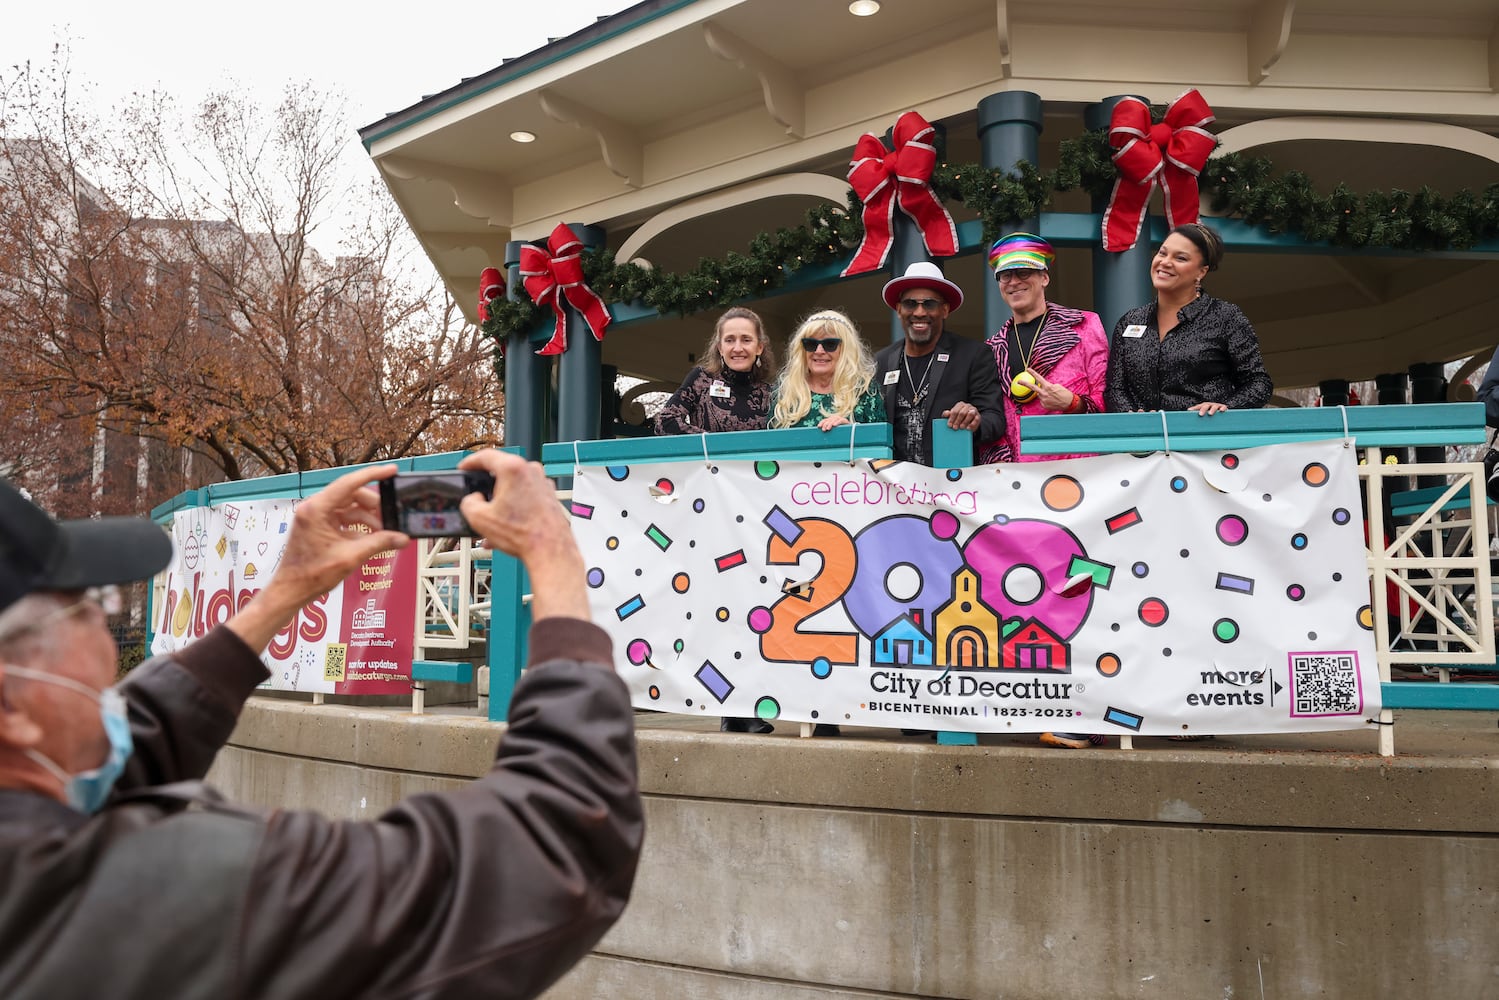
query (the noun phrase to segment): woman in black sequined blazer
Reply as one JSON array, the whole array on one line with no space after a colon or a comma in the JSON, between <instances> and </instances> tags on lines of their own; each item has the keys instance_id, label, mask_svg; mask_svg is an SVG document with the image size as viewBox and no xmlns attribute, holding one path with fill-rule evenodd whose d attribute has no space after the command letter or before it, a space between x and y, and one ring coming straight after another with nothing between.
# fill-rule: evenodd
<instances>
[{"instance_id":1,"label":"woman in black sequined blazer","mask_svg":"<svg viewBox=\"0 0 1499 1000\"><path fill-rule=\"evenodd\" d=\"M759 315L746 307L732 307L719 318L699 365L694 367L655 418L656 435L692 434L765 429L768 425L772 385L776 374L773 350Z\"/></svg>"},{"instance_id":2,"label":"woman in black sequined blazer","mask_svg":"<svg viewBox=\"0 0 1499 1000\"><path fill-rule=\"evenodd\" d=\"M702 356L702 364L695 366L655 418L656 435L693 434L766 429L769 423L772 388L776 373L773 350L759 315L746 307L731 307L720 316ZM721 718L721 732L772 733L773 725L759 718Z\"/></svg>"},{"instance_id":3,"label":"woman in black sequined blazer","mask_svg":"<svg viewBox=\"0 0 1499 1000\"><path fill-rule=\"evenodd\" d=\"M1273 384L1264 368L1255 331L1239 307L1202 292L1201 279L1219 266L1223 255L1222 239L1209 227L1196 223L1176 227L1164 240L1150 266L1156 301L1129 311L1117 322L1112 335L1104 399L1108 412L1155 410L1192 410L1206 417L1227 409L1260 408L1270 400Z\"/></svg>"}]
</instances>

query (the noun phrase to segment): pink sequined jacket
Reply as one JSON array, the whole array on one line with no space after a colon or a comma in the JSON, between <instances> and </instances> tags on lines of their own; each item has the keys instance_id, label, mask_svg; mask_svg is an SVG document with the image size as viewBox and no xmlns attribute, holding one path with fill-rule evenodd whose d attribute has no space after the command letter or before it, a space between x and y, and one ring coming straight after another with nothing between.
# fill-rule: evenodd
<instances>
[{"instance_id":1,"label":"pink sequined jacket","mask_svg":"<svg viewBox=\"0 0 1499 1000\"><path fill-rule=\"evenodd\" d=\"M1031 352L1030 365L1048 380L1063 385L1078 396L1080 407L1076 412L1102 412L1109 344L1098 314L1051 304ZM1009 395L1010 350L1008 334L1014 322L1013 317L986 342L995 357L1000 383L1004 387L1005 433L1003 438L985 444L980 457L982 462L1034 461L1085 456L1081 455L1024 455L1021 446L1021 416L1051 413L1037 398L1018 405Z\"/></svg>"}]
</instances>

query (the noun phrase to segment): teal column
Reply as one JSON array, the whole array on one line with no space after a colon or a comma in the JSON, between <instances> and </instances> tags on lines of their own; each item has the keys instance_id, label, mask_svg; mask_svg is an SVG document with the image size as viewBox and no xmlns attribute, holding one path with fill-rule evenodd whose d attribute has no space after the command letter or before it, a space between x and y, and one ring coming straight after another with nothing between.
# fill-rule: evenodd
<instances>
[{"instance_id":1,"label":"teal column","mask_svg":"<svg viewBox=\"0 0 1499 1000\"><path fill-rule=\"evenodd\" d=\"M505 347L505 445L521 448L527 460L540 460L544 435L544 416L551 365L550 359L537 356L529 338L530 331L510 336ZM520 296L519 264L522 241L511 241L506 244L505 261L507 280L507 298L515 302Z\"/></svg>"},{"instance_id":2,"label":"teal column","mask_svg":"<svg viewBox=\"0 0 1499 1000\"><path fill-rule=\"evenodd\" d=\"M1020 176L1016 164L1021 161L1039 164L1039 136L1042 130L1042 106L1039 94L1025 91L1010 91L989 95L978 104L978 129L981 163L984 167L1004 169L1012 178ZM986 285L983 298L985 335L999 331L1011 313L990 273L986 273ZM1027 232L1039 235L1039 217L1032 216L1008 225L1002 233L992 234L995 238L1013 232Z\"/></svg>"},{"instance_id":3,"label":"teal column","mask_svg":"<svg viewBox=\"0 0 1499 1000\"><path fill-rule=\"evenodd\" d=\"M890 268L890 277L900 277L911 264L932 259L928 253L919 227L896 206L893 218L893 242L887 261ZM939 164L945 161L945 126L934 122L933 143L937 150L937 160ZM895 343L904 339L904 332L897 313L891 312L891 342ZM893 146L892 132L887 130L883 140L887 150Z\"/></svg>"},{"instance_id":4,"label":"teal column","mask_svg":"<svg viewBox=\"0 0 1499 1000\"><path fill-rule=\"evenodd\" d=\"M558 378L558 406L557 441L597 440L600 428L601 392L601 343L595 339L580 313L569 305L565 309L567 332L567 348L560 358ZM570 222L570 227L587 249L603 247L605 235L601 228Z\"/></svg>"},{"instance_id":5,"label":"teal column","mask_svg":"<svg viewBox=\"0 0 1499 1000\"><path fill-rule=\"evenodd\" d=\"M1442 403L1446 401L1447 382L1443 363L1416 363L1408 368L1411 390L1411 403L1416 404ZM1430 446L1418 446L1414 449L1415 461L1419 463L1441 463L1446 461L1446 449L1443 445ZM1416 478L1416 488L1446 485L1446 477L1439 475L1421 475Z\"/></svg>"},{"instance_id":6,"label":"teal column","mask_svg":"<svg viewBox=\"0 0 1499 1000\"><path fill-rule=\"evenodd\" d=\"M1333 407L1348 404L1350 397L1350 386L1348 381L1344 379L1325 380L1318 384L1322 407Z\"/></svg>"},{"instance_id":7,"label":"teal column","mask_svg":"<svg viewBox=\"0 0 1499 1000\"><path fill-rule=\"evenodd\" d=\"M1377 375L1375 379L1376 391L1376 404L1381 405L1397 405L1409 403L1409 376L1405 373L1397 372ZM1398 454L1403 462L1409 461L1409 453L1407 449L1385 449L1385 455Z\"/></svg>"},{"instance_id":8,"label":"teal column","mask_svg":"<svg viewBox=\"0 0 1499 1000\"><path fill-rule=\"evenodd\" d=\"M529 588L528 577L519 559L495 551L492 555L490 591L491 608L487 644L487 665L489 669L489 720L496 722L506 721L513 693L528 657L528 637L531 620L530 606L522 601Z\"/></svg>"},{"instance_id":9,"label":"teal column","mask_svg":"<svg viewBox=\"0 0 1499 1000\"><path fill-rule=\"evenodd\" d=\"M1408 376L1404 373L1388 373L1375 376L1376 404L1381 405L1398 405L1408 403ZM1411 489L1409 477L1392 477L1386 479L1383 495L1385 506L1385 524L1392 527L1393 521L1389 507L1391 494ZM1386 462L1393 459L1406 464L1411 458L1409 448L1387 448L1381 451Z\"/></svg>"},{"instance_id":10,"label":"teal column","mask_svg":"<svg viewBox=\"0 0 1499 1000\"><path fill-rule=\"evenodd\" d=\"M601 365L600 398L601 414L598 435L600 440L612 440L618 435L619 413L621 398L616 386L618 374L618 367L614 365Z\"/></svg>"},{"instance_id":11,"label":"teal column","mask_svg":"<svg viewBox=\"0 0 1499 1000\"><path fill-rule=\"evenodd\" d=\"M933 465L938 469L969 467L972 461L973 449L972 431L951 429L945 420L932 420L930 431L933 444ZM976 732L938 731L937 742L941 745L977 745L978 741ZM924 623L933 630L933 642L936 638L934 622Z\"/></svg>"},{"instance_id":12,"label":"teal column","mask_svg":"<svg viewBox=\"0 0 1499 1000\"><path fill-rule=\"evenodd\" d=\"M1110 253L1102 249L1102 230L1095 234L1096 243L1092 253L1094 302L1093 309L1100 317L1106 334L1111 334L1119 318L1128 310L1153 300L1154 293L1149 274L1149 266L1155 248L1150 244L1149 206L1139 242L1130 250L1120 253ZM1108 98L1085 109L1085 125L1090 130L1107 129L1113 108L1121 100L1123 95ZM1093 210L1101 215L1107 209L1107 195L1093 199ZM1160 199L1158 194L1152 199L1152 206Z\"/></svg>"}]
</instances>

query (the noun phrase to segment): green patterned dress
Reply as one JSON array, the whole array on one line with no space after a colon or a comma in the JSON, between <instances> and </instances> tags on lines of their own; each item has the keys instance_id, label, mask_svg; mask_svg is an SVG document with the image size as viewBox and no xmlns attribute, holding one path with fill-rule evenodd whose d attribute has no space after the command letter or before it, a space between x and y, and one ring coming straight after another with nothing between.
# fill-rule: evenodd
<instances>
[{"instance_id":1,"label":"green patterned dress","mask_svg":"<svg viewBox=\"0 0 1499 1000\"><path fill-rule=\"evenodd\" d=\"M881 393L872 384L855 406L851 419L855 423L888 423ZM833 394L812 392L808 413L790 427L816 427L821 420L835 412L834 398ZM772 399L770 413L774 414L777 400Z\"/></svg>"}]
</instances>

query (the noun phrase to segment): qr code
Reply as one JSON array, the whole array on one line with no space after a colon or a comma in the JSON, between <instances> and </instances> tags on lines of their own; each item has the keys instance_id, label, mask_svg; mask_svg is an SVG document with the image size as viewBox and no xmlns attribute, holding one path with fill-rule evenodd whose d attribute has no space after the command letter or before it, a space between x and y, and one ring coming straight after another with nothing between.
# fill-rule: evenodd
<instances>
[{"instance_id":1,"label":"qr code","mask_svg":"<svg viewBox=\"0 0 1499 1000\"><path fill-rule=\"evenodd\" d=\"M1353 715L1364 711L1357 653L1351 652L1291 653L1290 658L1291 717L1319 717Z\"/></svg>"},{"instance_id":2,"label":"qr code","mask_svg":"<svg viewBox=\"0 0 1499 1000\"><path fill-rule=\"evenodd\" d=\"M346 667L347 645L342 643L330 643L326 648L324 663L324 681L343 682L346 678Z\"/></svg>"}]
</instances>

